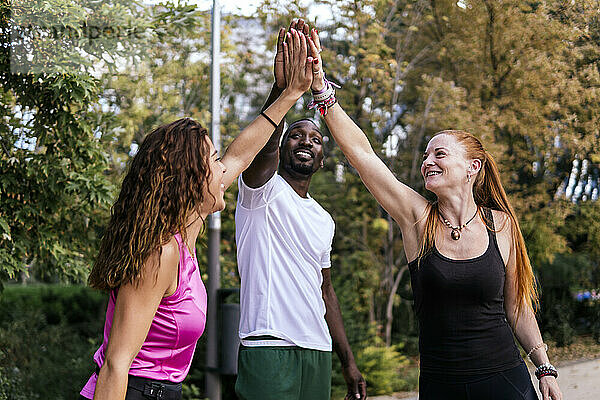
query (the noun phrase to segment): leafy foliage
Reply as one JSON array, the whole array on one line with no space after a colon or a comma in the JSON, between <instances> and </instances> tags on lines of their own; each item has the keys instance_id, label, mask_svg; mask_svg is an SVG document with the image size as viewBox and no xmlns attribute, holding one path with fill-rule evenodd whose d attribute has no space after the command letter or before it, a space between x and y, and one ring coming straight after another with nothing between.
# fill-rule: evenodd
<instances>
[{"instance_id":1,"label":"leafy foliage","mask_svg":"<svg viewBox=\"0 0 600 400\"><path fill-rule=\"evenodd\" d=\"M0 239L0 282L17 277L32 267L40 279L78 281L85 277L87 265L95 252L99 228L104 223L115 186L104 174L108 164L105 149L110 143L97 129L91 107L97 100L98 82L91 74L94 58L115 57L137 45L136 40L117 40L103 34L93 38L89 36L91 26L143 28L144 16L136 19L135 4L128 2L105 3L59 0L49 1L1 2L0 7L0 41L0 100L0 140L2 147L0 158L0 225L3 233ZM64 30L53 36L43 34L60 28ZM79 59L87 50L90 57Z\"/></svg>"},{"instance_id":2,"label":"leafy foliage","mask_svg":"<svg viewBox=\"0 0 600 400\"><path fill-rule=\"evenodd\" d=\"M358 352L359 368L364 375L371 393L376 394L383 394L410 389L402 374L403 370L409 363L405 356L398 353L402 346L383 347L381 346L369 346L362 349Z\"/></svg>"},{"instance_id":3,"label":"leafy foliage","mask_svg":"<svg viewBox=\"0 0 600 400\"><path fill-rule=\"evenodd\" d=\"M7 287L0 300L0 341L3 345L0 351L0 370L6 371L7 375L1 374L0 379L6 379L9 386L1 385L9 399L32 398L70 399L78 392L89 377L93 369L92 356L101 341L103 317L106 301L106 296L88 289L79 287Z\"/></svg>"}]
</instances>

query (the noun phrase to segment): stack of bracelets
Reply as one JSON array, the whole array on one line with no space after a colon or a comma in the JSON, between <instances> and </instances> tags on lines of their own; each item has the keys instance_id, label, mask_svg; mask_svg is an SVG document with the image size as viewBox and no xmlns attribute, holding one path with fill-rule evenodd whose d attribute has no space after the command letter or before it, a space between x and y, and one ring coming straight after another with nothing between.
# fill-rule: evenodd
<instances>
[{"instance_id":1,"label":"stack of bracelets","mask_svg":"<svg viewBox=\"0 0 600 400\"><path fill-rule=\"evenodd\" d=\"M325 87L319 91L312 91L313 99L308 105L308 109L316 108L320 112L321 116L325 116L329 107L333 106L337 101L335 94L335 88L339 88L341 87L331 82L324 78Z\"/></svg>"},{"instance_id":2,"label":"stack of bracelets","mask_svg":"<svg viewBox=\"0 0 600 400\"><path fill-rule=\"evenodd\" d=\"M538 366L535 371L535 375L538 379L538 380L545 376L552 376L556 378L558 377L558 374L557 370L552 364L548 363L545 363Z\"/></svg>"}]
</instances>

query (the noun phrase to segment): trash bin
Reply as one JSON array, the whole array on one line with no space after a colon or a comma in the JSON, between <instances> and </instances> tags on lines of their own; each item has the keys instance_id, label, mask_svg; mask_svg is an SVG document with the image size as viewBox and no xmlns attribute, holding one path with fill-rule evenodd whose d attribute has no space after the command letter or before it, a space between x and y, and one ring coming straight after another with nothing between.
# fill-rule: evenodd
<instances>
[{"instance_id":1,"label":"trash bin","mask_svg":"<svg viewBox=\"0 0 600 400\"><path fill-rule=\"evenodd\" d=\"M220 341L220 373L224 375L237 375L237 369L238 353L240 342L238 333L240 317L239 292L239 287L232 289L220 289L220 296L221 300L220 305ZM233 300L237 302L228 302Z\"/></svg>"}]
</instances>

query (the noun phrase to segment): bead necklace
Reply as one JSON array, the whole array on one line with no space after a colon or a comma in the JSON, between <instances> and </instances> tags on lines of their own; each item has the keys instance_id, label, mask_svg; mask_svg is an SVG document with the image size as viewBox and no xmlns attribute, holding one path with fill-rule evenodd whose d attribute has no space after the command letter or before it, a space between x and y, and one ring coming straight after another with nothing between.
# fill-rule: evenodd
<instances>
[{"instance_id":1,"label":"bead necklace","mask_svg":"<svg viewBox=\"0 0 600 400\"><path fill-rule=\"evenodd\" d=\"M467 226L475 217L478 213L479 211L479 207L478 207L475 214L465 223L459 226L454 226L439 212L441 218L446 226L451 229L451 238L454 240L459 240L460 238L460 234L461 230Z\"/></svg>"}]
</instances>

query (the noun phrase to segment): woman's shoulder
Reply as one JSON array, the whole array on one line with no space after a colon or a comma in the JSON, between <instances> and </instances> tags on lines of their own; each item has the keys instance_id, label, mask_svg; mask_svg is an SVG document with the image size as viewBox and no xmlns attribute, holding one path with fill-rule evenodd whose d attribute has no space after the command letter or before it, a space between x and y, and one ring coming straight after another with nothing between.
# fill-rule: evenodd
<instances>
[{"instance_id":1,"label":"woman's shoulder","mask_svg":"<svg viewBox=\"0 0 600 400\"><path fill-rule=\"evenodd\" d=\"M161 250L160 259L161 267L164 265L168 267L177 267L180 257L180 246L175 236L172 236L170 240L166 243L161 246Z\"/></svg>"},{"instance_id":2,"label":"woman's shoulder","mask_svg":"<svg viewBox=\"0 0 600 400\"><path fill-rule=\"evenodd\" d=\"M177 271L177 267L179 263L180 251L179 243L173 235L169 240L169 241L160 246L160 248L153 252L144 263L144 268L148 271L153 271L158 274L159 277L164 274L169 275L172 271Z\"/></svg>"},{"instance_id":3,"label":"woman's shoulder","mask_svg":"<svg viewBox=\"0 0 600 400\"><path fill-rule=\"evenodd\" d=\"M510 251L510 250L514 244L513 233L513 226L511 218L509 214L503 211L493 209L492 213L494 220L494 229L497 240L497 242L506 265Z\"/></svg>"}]
</instances>

